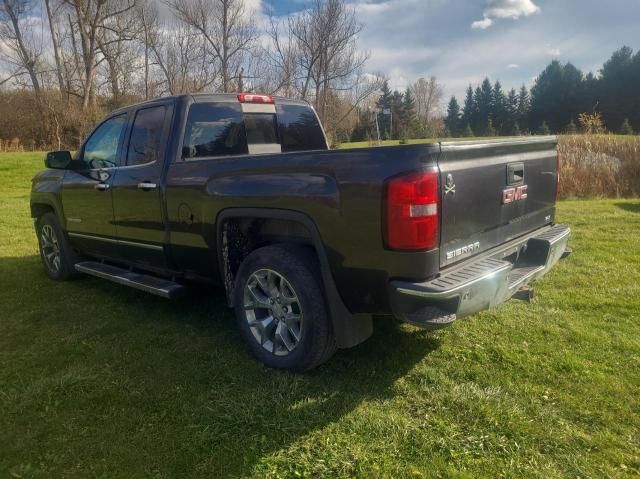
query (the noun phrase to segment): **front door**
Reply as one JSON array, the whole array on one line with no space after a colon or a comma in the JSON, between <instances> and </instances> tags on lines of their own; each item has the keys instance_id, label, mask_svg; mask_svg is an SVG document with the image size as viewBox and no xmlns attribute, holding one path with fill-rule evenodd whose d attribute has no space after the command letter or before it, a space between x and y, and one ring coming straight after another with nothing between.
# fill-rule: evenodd
<instances>
[{"instance_id":1,"label":"front door","mask_svg":"<svg viewBox=\"0 0 640 479\"><path fill-rule=\"evenodd\" d=\"M163 161L172 112L172 105L156 105L135 111L129 135L123 165L118 168L112 184L112 190L116 231L122 257L128 261L147 266L162 268L166 266L165 261L164 246L167 241L162 204L162 195L161 184Z\"/></svg>"},{"instance_id":2,"label":"front door","mask_svg":"<svg viewBox=\"0 0 640 479\"><path fill-rule=\"evenodd\" d=\"M106 120L94 130L72 163L72 168L66 172L63 182L62 197L66 229L73 244L82 251L91 255L112 257L116 252L115 243L116 231L113 214L112 194L111 189L121 153L128 115L124 114Z\"/></svg>"}]
</instances>

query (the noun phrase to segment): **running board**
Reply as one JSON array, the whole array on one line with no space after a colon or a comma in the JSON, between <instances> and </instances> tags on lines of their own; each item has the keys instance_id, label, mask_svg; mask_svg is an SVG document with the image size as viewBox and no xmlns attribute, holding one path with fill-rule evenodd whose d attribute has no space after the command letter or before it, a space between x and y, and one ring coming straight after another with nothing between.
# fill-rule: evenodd
<instances>
[{"instance_id":1,"label":"running board","mask_svg":"<svg viewBox=\"0 0 640 479\"><path fill-rule=\"evenodd\" d=\"M79 272L94 276L137 289L159 296L169 299L177 297L183 294L187 290L184 286L178 283L159 277L132 272L130 270L98 262L85 261L75 264L75 269Z\"/></svg>"}]
</instances>

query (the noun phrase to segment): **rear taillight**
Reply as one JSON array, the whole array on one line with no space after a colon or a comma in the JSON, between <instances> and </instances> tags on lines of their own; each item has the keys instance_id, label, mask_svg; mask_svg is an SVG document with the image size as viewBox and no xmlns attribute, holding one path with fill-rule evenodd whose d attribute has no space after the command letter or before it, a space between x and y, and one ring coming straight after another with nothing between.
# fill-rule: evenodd
<instances>
[{"instance_id":1,"label":"rear taillight","mask_svg":"<svg viewBox=\"0 0 640 479\"><path fill-rule=\"evenodd\" d=\"M246 93L240 93L236 95L240 103L253 103L274 104L273 97L269 95L254 94Z\"/></svg>"},{"instance_id":2,"label":"rear taillight","mask_svg":"<svg viewBox=\"0 0 640 479\"><path fill-rule=\"evenodd\" d=\"M439 235L438 180L438 169L430 169L392 178L386 181L386 246L391 249L400 250L426 250L438 247Z\"/></svg>"}]
</instances>

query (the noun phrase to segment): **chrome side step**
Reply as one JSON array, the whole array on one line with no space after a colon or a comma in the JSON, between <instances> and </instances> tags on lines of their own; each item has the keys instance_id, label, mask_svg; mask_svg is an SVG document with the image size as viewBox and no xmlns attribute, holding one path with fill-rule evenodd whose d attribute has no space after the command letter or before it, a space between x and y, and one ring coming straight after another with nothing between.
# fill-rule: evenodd
<instances>
[{"instance_id":1,"label":"chrome side step","mask_svg":"<svg viewBox=\"0 0 640 479\"><path fill-rule=\"evenodd\" d=\"M170 299L180 296L186 292L185 286L167 279L154 276L136 273L126 269L98 262L87 261L75 264L75 269L79 272L94 276L137 289L159 296Z\"/></svg>"}]
</instances>

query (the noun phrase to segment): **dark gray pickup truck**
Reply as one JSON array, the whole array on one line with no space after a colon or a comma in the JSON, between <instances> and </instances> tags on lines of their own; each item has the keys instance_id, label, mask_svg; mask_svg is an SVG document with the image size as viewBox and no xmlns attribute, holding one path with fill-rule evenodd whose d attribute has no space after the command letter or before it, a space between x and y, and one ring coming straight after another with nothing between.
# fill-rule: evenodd
<instances>
[{"instance_id":1,"label":"dark gray pickup truck","mask_svg":"<svg viewBox=\"0 0 640 479\"><path fill-rule=\"evenodd\" d=\"M553 222L559 175L555 137L440 143L330 151L316 113L304 102L255 94L201 94L163 98L114 111L98 125L72 159L70 152L50 152L45 159L47 169L34 177L30 205L45 270L54 280L66 280L81 274L89 274L169 298L182 294L191 281L205 282L223 288L251 350L264 363L275 368L307 370L329 359L336 349L354 346L372 334L372 315L387 315L427 328L437 328L507 300L568 253L569 228Z\"/></svg>"}]
</instances>

